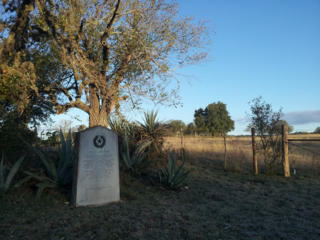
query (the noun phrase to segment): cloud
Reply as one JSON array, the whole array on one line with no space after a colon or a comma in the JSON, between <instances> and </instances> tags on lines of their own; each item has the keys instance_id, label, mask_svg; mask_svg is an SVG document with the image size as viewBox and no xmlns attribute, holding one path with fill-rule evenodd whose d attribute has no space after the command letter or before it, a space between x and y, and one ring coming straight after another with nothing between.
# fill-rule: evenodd
<instances>
[{"instance_id":1,"label":"cloud","mask_svg":"<svg viewBox=\"0 0 320 240\"><path fill-rule=\"evenodd\" d=\"M239 118L241 119L236 119L235 121L240 123L241 124L250 122L250 120L246 118Z\"/></svg>"},{"instance_id":2,"label":"cloud","mask_svg":"<svg viewBox=\"0 0 320 240\"><path fill-rule=\"evenodd\" d=\"M316 123L320 122L320 110L308 110L306 111L299 111L289 112L285 113L285 114L283 118L285 120L291 125L295 125L312 123Z\"/></svg>"}]
</instances>

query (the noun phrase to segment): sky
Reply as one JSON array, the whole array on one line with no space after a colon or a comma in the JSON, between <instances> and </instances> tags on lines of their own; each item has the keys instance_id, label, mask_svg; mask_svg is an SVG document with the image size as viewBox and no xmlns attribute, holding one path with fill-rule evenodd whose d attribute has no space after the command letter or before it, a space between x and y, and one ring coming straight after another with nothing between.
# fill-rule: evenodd
<instances>
[{"instance_id":1,"label":"sky","mask_svg":"<svg viewBox=\"0 0 320 240\"><path fill-rule=\"evenodd\" d=\"M258 0L177 0L180 8L179 15L183 17L194 15L195 22L204 19L212 21L208 24L216 32L210 36L212 41L210 55L211 61L200 65L183 68L180 73L197 77L197 80L191 80L190 84L184 77L178 77L180 84L180 96L182 97L183 107L171 108L146 104L142 106L145 110L159 109L159 120L181 120L187 123L193 122L194 110L204 108L210 104L219 101L225 103L231 118L235 123L235 130L228 134L233 135L249 134L244 131L248 123L246 119L246 112L250 113L250 107L248 102L260 96L267 103L272 104L274 111L278 111L282 106L285 120L294 127L294 131L300 131L313 132L320 124L320 0L285 0L281 1L275 0L262 1ZM73 125L87 124L88 115L80 110L70 110L67 115L62 115L51 117L56 123L63 119L73 119L70 117L78 115L82 122L75 120ZM126 114L132 120L142 120L141 114L137 113Z\"/></svg>"}]
</instances>

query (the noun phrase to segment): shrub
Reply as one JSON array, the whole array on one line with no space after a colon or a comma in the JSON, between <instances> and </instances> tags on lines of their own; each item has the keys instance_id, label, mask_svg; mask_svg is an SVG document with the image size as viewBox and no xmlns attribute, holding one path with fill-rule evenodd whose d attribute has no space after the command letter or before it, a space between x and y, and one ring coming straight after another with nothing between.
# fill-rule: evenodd
<instances>
[{"instance_id":1,"label":"shrub","mask_svg":"<svg viewBox=\"0 0 320 240\"><path fill-rule=\"evenodd\" d=\"M171 189L174 189L179 187L182 186L191 170L187 171L188 172L182 171L182 169L185 164L187 160L186 158L184 162L183 162L177 170L176 172L175 167L175 154L173 151L173 154L169 155L169 161L168 166L165 166L165 170L161 169L159 171L160 184L164 186Z\"/></svg>"},{"instance_id":2,"label":"shrub","mask_svg":"<svg viewBox=\"0 0 320 240\"><path fill-rule=\"evenodd\" d=\"M59 163L57 168L54 162L49 156L45 154L40 150L30 144L24 140L25 144L39 156L46 170L46 176L41 176L37 174L28 171L23 171L31 180L31 178L40 182L40 183L36 185L39 189L38 193L38 197L40 197L43 191L47 187L53 188L66 186L72 182L73 164L74 150L76 150L72 146L71 132L70 130L65 141L61 128L60 130L61 149L59 149Z\"/></svg>"},{"instance_id":3,"label":"shrub","mask_svg":"<svg viewBox=\"0 0 320 240\"><path fill-rule=\"evenodd\" d=\"M16 124L13 122L3 122L5 123L0 123L0 150L6 151L5 152L7 157L6 158L9 163L13 164L15 160L19 158L21 156L21 152L26 152L28 149L26 145L20 140L22 138L27 140L30 144L34 144L36 142L37 136L35 132L28 129L26 126L22 125Z\"/></svg>"},{"instance_id":4,"label":"shrub","mask_svg":"<svg viewBox=\"0 0 320 240\"><path fill-rule=\"evenodd\" d=\"M145 149L153 142L150 140L142 141L133 151L130 155L128 139L126 133L123 139L123 150L119 150L119 160L120 166L121 166L126 170L131 170L136 173L140 175L140 171L143 170L141 169L150 163L161 159L153 159L146 161L144 161L149 152L150 152L154 149L145 152Z\"/></svg>"},{"instance_id":5,"label":"shrub","mask_svg":"<svg viewBox=\"0 0 320 240\"><path fill-rule=\"evenodd\" d=\"M4 161L4 154L2 150L2 159L0 163L0 190L2 190L4 192L8 190L11 183L11 182L18 171L22 162L24 159L26 155L27 154L25 154L17 160L10 170L7 176L6 181L5 181L3 165Z\"/></svg>"},{"instance_id":6,"label":"shrub","mask_svg":"<svg viewBox=\"0 0 320 240\"><path fill-rule=\"evenodd\" d=\"M151 139L153 143L149 146L149 150L154 147L155 151L147 157L149 158L147 159L163 157L161 155L161 150L163 146L164 142L164 138L163 138L166 134L167 133L167 129L165 129L171 125L167 124L166 123L165 125L164 120L157 120L158 110L154 111L153 110L151 111L144 112L144 114L143 123L137 121L137 125L141 128L142 134L142 139Z\"/></svg>"},{"instance_id":7,"label":"shrub","mask_svg":"<svg viewBox=\"0 0 320 240\"><path fill-rule=\"evenodd\" d=\"M281 131L279 130L279 126L281 122L281 117L283 117L282 108L277 112L272 110L272 105L262 102L262 97L260 97L252 100L252 105L250 106L251 114L247 114L247 118L251 120L252 127L254 126L256 133L260 138L261 141L257 141L257 148L258 152L262 153L263 158L268 174L273 174L276 166L280 164L282 159L281 142Z\"/></svg>"}]
</instances>

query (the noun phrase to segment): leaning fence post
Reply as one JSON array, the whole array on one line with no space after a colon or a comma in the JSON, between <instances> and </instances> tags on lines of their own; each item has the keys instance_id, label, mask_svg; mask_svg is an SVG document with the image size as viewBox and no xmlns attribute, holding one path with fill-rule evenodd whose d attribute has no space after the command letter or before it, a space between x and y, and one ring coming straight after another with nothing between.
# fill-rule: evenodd
<instances>
[{"instance_id":1,"label":"leaning fence post","mask_svg":"<svg viewBox=\"0 0 320 240\"><path fill-rule=\"evenodd\" d=\"M251 128L252 138L252 142L253 158L253 169L255 174L258 174L258 169L257 158L256 149L255 134L255 129L253 128Z\"/></svg>"},{"instance_id":2,"label":"leaning fence post","mask_svg":"<svg viewBox=\"0 0 320 240\"><path fill-rule=\"evenodd\" d=\"M283 167L284 177L290 177L290 170L288 156L288 141L287 130L287 126L288 125L284 124L282 126L282 159Z\"/></svg>"}]
</instances>

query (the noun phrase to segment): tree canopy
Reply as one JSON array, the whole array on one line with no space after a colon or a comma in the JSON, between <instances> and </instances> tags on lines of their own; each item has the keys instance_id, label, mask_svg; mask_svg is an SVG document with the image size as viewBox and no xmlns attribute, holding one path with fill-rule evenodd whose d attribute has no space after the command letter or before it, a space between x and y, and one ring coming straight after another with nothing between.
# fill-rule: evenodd
<instances>
[{"instance_id":1,"label":"tree canopy","mask_svg":"<svg viewBox=\"0 0 320 240\"><path fill-rule=\"evenodd\" d=\"M273 111L272 106L272 104L269 104L263 101L261 95L260 97L253 99L250 103L249 101L251 113L246 113L247 115L247 119L251 120L251 124L255 129L257 134L261 136L263 136L270 135L268 136L277 135L281 135L281 125L288 122L280 119L284 116L282 109L281 107L279 111Z\"/></svg>"},{"instance_id":2,"label":"tree canopy","mask_svg":"<svg viewBox=\"0 0 320 240\"><path fill-rule=\"evenodd\" d=\"M283 120L279 120L278 126L276 130L277 132L281 133L282 131L282 125L284 124L288 125L288 132L289 134L293 132L294 128L293 126L288 124L287 121ZM254 124L252 123L248 124L248 125L245 131L247 132L251 132L251 128L254 128Z\"/></svg>"},{"instance_id":3,"label":"tree canopy","mask_svg":"<svg viewBox=\"0 0 320 240\"><path fill-rule=\"evenodd\" d=\"M263 101L261 96L256 98L249 102L251 113L246 113L247 117L255 129L256 134L258 135L260 139L257 143L257 150L262 150L263 156L263 160L267 168L267 173L273 173L276 166L280 163L282 159L281 142L281 131L282 133L281 125L287 122L281 119L284 115L281 108L277 111L272 110L272 104L267 103Z\"/></svg>"},{"instance_id":4,"label":"tree canopy","mask_svg":"<svg viewBox=\"0 0 320 240\"><path fill-rule=\"evenodd\" d=\"M182 130L183 132L186 128L186 124L181 120L169 120L169 125L167 129L168 132L173 135L176 134Z\"/></svg>"},{"instance_id":5,"label":"tree canopy","mask_svg":"<svg viewBox=\"0 0 320 240\"><path fill-rule=\"evenodd\" d=\"M57 114L61 114L73 108L78 108L89 114L89 126L100 125L107 126L106 118L114 111L121 111L120 104L128 103L137 108L143 99L148 99L157 104L175 105L180 103L178 94L179 84L177 79L177 88L168 91L167 87L175 77L177 69L200 63L207 60L207 45L211 43L207 33L213 31L206 26L207 21L193 22L193 17L182 18L178 16L178 5L174 0L168 3L164 0L114 0L110 1L92 0L73 0L69 1L61 0L3 0L2 5L2 10L7 13L2 15L0 23L0 36L1 40L0 57L0 74L2 79L5 72L7 78L16 79L16 88L22 91L15 101L21 111L27 107L30 95L49 100Z\"/></svg>"},{"instance_id":6,"label":"tree canopy","mask_svg":"<svg viewBox=\"0 0 320 240\"><path fill-rule=\"evenodd\" d=\"M232 131L233 129L234 131L234 122L229 115L229 113L226 108L226 104L223 103L219 101L217 103L213 103L208 105L204 110L201 108L197 110L195 110L194 117L194 122L197 127L198 132L202 132L204 133L208 132L213 134L216 133L222 133L224 129L225 133Z\"/></svg>"},{"instance_id":7,"label":"tree canopy","mask_svg":"<svg viewBox=\"0 0 320 240\"><path fill-rule=\"evenodd\" d=\"M189 135L194 134L195 134L196 131L197 133L197 129L195 124L191 122L192 123L187 124L185 131L185 134L191 134Z\"/></svg>"}]
</instances>

